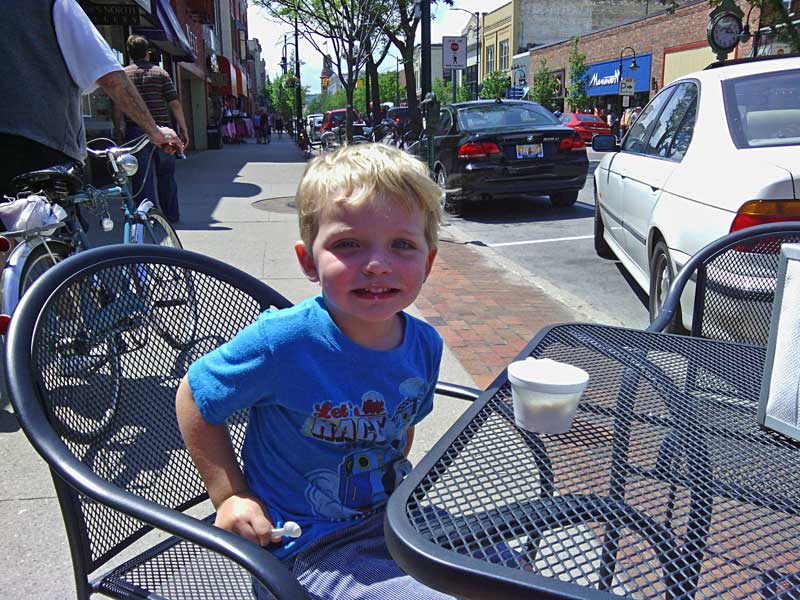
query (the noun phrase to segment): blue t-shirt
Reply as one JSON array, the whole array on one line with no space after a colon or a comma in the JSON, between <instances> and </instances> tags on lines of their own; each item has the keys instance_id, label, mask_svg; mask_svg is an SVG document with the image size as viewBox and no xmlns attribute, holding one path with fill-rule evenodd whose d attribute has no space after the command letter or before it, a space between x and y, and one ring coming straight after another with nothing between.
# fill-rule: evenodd
<instances>
[{"instance_id":1,"label":"blue t-shirt","mask_svg":"<svg viewBox=\"0 0 800 600\"><path fill-rule=\"evenodd\" d=\"M343 334L327 312L321 295L290 308L266 312L231 340L195 362L188 371L188 380L198 408L208 423L222 423L237 410L250 407L248 427L242 451L245 478L251 491L264 502L276 527L289 520L299 523L304 533L294 541L285 537L281 546L269 546L279 558L288 558L314 540L371 513L384 504L394 486L394 463L402 458L408 430L430 412L441 359L442 339L430 325L401 312L405 324L403 342L392 350L378 351L359 346Z\"/></svg>"}]
</instances>

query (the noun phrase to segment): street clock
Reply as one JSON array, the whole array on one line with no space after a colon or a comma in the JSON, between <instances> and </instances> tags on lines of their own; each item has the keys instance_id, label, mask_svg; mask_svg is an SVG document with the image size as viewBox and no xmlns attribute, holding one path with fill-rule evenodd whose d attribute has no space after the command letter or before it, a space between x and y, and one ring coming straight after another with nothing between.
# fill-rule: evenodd
<instances>
[{"instance_id":1,"label":"street clock","mask_svg":"<svg viewBox=\"0 0 800 600\"><path fill-rule=\"evenodd\" d=\"M743 26L742 21L743 13L732 0L725 0L711 13L707 29L707 39L710 46L720 61L724 60L740 41Z\"/></svg>"}]
</instances>

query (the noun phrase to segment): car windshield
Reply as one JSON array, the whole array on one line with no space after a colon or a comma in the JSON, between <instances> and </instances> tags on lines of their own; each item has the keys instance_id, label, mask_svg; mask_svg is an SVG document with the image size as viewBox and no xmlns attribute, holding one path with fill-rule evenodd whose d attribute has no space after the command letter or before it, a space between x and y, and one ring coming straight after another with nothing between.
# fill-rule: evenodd
<instances>
[{"instance_id":1,"label":"car windshield","mask_svg":"<svg viewBox=\"0 0 800 600\"><path fill-rule=\"evenodd\" d=\"M524 128L537 125L556 125L560 124L553 114L537 104L532 103L515 104L492 103L461 108L458 111L459 126L462 130L475 131L505 127L515 127Z\"/></svg>"},{"instance_id":2,"label":"car windshield","mask_svg":"<svg viewBox=\"0 0 800 600\"><path fill-rule=\"evenodd\" d=\"M800 145L800 70L790 70L755 75L733 79L723 82L723 90L727 119L732 139L738 148L749 148L794 145Z\"/></svg>"},{"instance_id":3,"label":"car windshield","mask_svg":"<svg viewBox=\"0 0 800 600\"><path fill-rule=\"evenodd\" d=\"M593 115L585 114L576 114L577 120L584 122L604 122L598 117Z\"/></svg>"}]
</instances>

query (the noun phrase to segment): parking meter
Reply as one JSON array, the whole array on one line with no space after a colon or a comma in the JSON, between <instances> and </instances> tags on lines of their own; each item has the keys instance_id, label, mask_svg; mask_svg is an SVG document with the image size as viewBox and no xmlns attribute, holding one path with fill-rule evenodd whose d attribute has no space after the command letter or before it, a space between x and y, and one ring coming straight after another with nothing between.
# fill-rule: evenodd
<instances>
[{"instance_id":1,"label":"parking meter","mask_svg":"<svg viewBox=\"0 0 800 600\"><path fill-rule=\"evenodd\" d=\"M427 139L427 153L429 172L433 175L434 165L434 137L439 119L440 103L437 99L435 92L428 92L421 104L425 118L425 132Z\"/></svg>"}]
</instances>

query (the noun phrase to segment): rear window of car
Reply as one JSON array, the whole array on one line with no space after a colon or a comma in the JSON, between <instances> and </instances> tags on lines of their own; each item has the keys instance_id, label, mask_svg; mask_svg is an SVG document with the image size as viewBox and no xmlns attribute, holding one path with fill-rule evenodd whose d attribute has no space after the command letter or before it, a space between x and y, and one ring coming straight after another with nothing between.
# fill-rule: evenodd
<instances>
[{"instance_id":1,"label":"rear window of car","mask_svg":"<svg viewBox=\"0 0 800 600\"><path fill-rule=\"evenodd\" d=\"M330 121L333 123L342 123L345 121L346 113L344 112L337 112L335 113L331 113L330 116Z\"/></svg>"},{"instance_id":2,"label":"rear window of car","mask_svg":"<svg viewBox=\"0 0 800 600\"><path fill-rule=\"evenodd\" d=\"M604 122L598 117L593 115L587 114L576 114L577 120L584 122Z\"/></svg>"},{"instance_id":3,"label":"rear window of car","mask_svg":"<svg viewBox=\"0 0 800 600\"><path fill-rule=\"evenodd\" d=\"M732 139L738 148L750 148L795 145L800 145L800 69L759 74L724 81L722 85L727 120Z\"/></svg>"},{"instance_id":4,"label":"rear window of car","mask_svg":"<svg viewBox=\"0 0 800 600\"><path fill-rule=\"evenodd\" d=\"M478 131L486 129L520 127L522 128L535 125L555 125L560 123L554 115L539 105L534 103L518 104L511 104L495 103L462 108L458 110L459 127L463 130L470 131Z\"/></svg>"}]
</instances>

